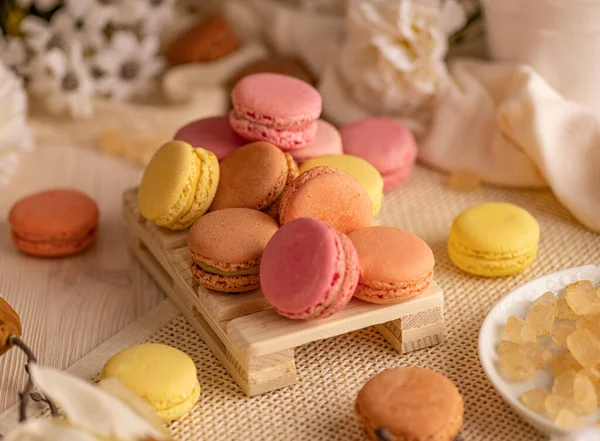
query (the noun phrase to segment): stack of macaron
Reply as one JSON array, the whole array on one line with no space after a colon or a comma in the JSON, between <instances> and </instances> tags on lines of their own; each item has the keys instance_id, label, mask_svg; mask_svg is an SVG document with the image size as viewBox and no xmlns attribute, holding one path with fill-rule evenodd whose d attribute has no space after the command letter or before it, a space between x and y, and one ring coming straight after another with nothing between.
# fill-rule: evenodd
<instances>
[{"instance_id":1,"label":"stack of macaron","mask_svg":"<svg viewBox=\"0 0 600 441\"><path fill-rule=\"evenodd\" d=\"M414 161L414 153L395 155L393 151L402 147L376 135L380 124L392 138L405 130L386 120L363 124L365 133L349 137L360 138L366 151L356 148L356 155L341 154L343 134L320 118L322 104L320 94L308 82L278 74L262 73L243 77L232 91L233 110L230 115L204 119L184 126L171 141L158 150L146 168L138 194L140 215L163 229L188 230L188 244L191 256L190 269L195 280L203 287L225 293L242 293L260 288L278 313L291 318L312 319L328 317L343 308L353 296L372 303L392 303L407 300L422 293L432 280L434 260L431 250L421 239L401 229L373 226L373 218L381 209L385 180L373 162L375 158L390 167L399 165L391 159L401 156L407 169ZM364 155L369 148L382 151L384 157ZM369 135L378 143L374 146L368 143ZM395 171L390 171L394 182L398 182Z\"/></svg>"},{"instance_id":2,"label":"stack of macaron","mask_svg":"<svg viewBox=\"0 0 600 441\"><path fill-rule=\"evenodd\" d=\"M344 126L339 129L321 118L322 99L318 91L307 82L297 78L276 73L263 72L245 76L237 81L231 95L233 109L230 114L206 118L188 123L174 135L174 139L184 141L195 147L201 147L213 152L220 161L245 144L255 141L269 142L292 156L299 166L310 160L319 159L318 165L328 165L352 173L366 187L375 205L375 214L379 211L383 194L396 188L407 179L415 164L417 153L417 145L411 131L397 122L386 117L372 117L359 120ZM357 158L363 158L363 162L357 162Z\"/></svg>"}]
</instances>

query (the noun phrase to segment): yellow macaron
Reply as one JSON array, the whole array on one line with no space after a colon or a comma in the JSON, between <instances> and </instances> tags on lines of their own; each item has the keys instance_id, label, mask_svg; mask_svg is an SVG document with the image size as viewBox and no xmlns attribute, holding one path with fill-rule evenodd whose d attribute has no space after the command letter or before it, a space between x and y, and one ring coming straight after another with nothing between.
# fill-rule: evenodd
<instances>
[{"instance_id":1,"label":"yellow macaron","mask_svg":"<svg viewBox=\"0 0 600 441\"><path fill-rule=\"evenodd\" d=\"M319 166L328 166L340 169L353 176L365 189L372 201L373 205L373 215L375 215L380 211L383 197L383 180L377 169L364 159L351 155L342 154L338 155L327 155L308 160L301 165L299 171L302 173L311 168Z\"/></svg>"},{"instance_id":2,"label":"yellow macaron","mask_svg":"<svg viewBox=\"0 0 600 441\"><path fill-rule=\"evenodd\" d=\"M164 227L174 230L181 230L190 226L208 210L215 196L218 185L220 171L218 160L213 153L201 148L194 148L190 145L181 141L172 141L163 145L154 155L146 168L139 187L138 200L141 215L158 226Z\"/></svg>"},{"instance_id":3,"label":"yellow macaron","mask_svg":"<svg viewBox=\"0 0 600 441\"><path fill-rule=\"evenodd\" d=\"M117 378L120 382L147 402L156 412L161 419L166 422L175 420L189 412L199 399L200 389L196 367L190 357L181 351L170 346L159 344L140 344L126 349L116 354L108 360L101 373L102 379L111 378Z\"/></svg>"},{"instance_id":4,"label":"yellow macaron","mask_svg":"<svg viewBox=\"0 0 600 441\"><path fill-rule=\"evenodd\" d=\"M537 254L540 231L539 225L535 218L527 211L513 204L493 202L495 203L486 203L469 208L458 216L452 224L448 242L448 251L450 259L457 267L471 274L488 277L499 277L515 274L523 271L531 265Z\"/></svg>"}]
</instances>

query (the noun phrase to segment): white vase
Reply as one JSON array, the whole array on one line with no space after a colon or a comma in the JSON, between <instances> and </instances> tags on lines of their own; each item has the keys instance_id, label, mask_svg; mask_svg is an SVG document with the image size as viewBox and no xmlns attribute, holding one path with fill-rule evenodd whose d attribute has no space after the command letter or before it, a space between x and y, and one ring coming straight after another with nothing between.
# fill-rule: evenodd
<instances>
[{"instance_id":1,"label":"white vase","mask_svg":"<svg viewBox=\"0 0 600 441\"><path fill-rule=\"evenodd\" d=\"M488 43L490 56L496 60L521 62L530 65L566 98L587 106L600 115L600 0L482 0L488 32Z\"/></svg>"}]
</instances>

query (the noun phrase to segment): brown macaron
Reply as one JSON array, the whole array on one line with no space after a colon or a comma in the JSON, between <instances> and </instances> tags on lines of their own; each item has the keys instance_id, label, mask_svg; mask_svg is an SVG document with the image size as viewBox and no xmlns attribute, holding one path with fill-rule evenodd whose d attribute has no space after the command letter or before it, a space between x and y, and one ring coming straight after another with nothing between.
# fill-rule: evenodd
<instances>
[{"instance_id":1,"label":"brown macaron","mask_svg":"<svg viewBox=\"0 0 600 441\"><path fill-rule=\"evenodd\" d=\"M216 195L209 210L214 211L230 208L248 208L263 211L277 219L279 211L278 207L281 196L284 190L298 175L298 169L291 155L283 152L275 145L265 142L255 142L240 148L224 159L220 164L220 179Z\"/></svg>"},{"instance_id":2,"label":"brown macaron","mask_svg":"<svg viewBox=\"0 0 600 441\"><path fill-rule=\"evenodd\" d=\"M223 17L216 15L200 22L180 35L173 41L168 46L165 51L165 57L172 66L190 63L207 62L217 60L236 50L240 45L240 41Z\"/></svg>"},{"instance_id":3,"label":"brown macaron","mask_svg":"<svg viewBox=\"0 0 600 441\"><path fill-rule=\"evenodd\" d=\"M379 441L378 433L385 433L391 441L453 441L459 433L463 423L464 406L462 397L457 388L448 378L441 374L427 369L413 367L409 368L397 368L386 370L369 380L358 394L355 405L355 411L360 425L368 440Z\"/></svg>"},{"instance_id":4,"label":"brown macaron","mask_svg":"<svg viewBox=\"0 0 600 441\"><path fill-rule=\"evenodd\" d=\"M260 288L259 266L264 249L271 238L278 229L277 222L266 214L256 210L245 208L228 208L209 213L198 219L188 232L188 246L192 255L191 270L194 278L201 285L207 288L223 292L244 292Z\"/></svg>"}]
</instances>

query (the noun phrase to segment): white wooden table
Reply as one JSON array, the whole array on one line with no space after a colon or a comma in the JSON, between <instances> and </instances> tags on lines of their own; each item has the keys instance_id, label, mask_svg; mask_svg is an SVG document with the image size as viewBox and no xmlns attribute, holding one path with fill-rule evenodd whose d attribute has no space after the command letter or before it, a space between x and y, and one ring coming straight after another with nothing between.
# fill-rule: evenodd
<instances>
[{"instance_id":1,"label":"white wooden table","mask_svg":"<svg viewBox=\"0 0 600 441\"><path fill-rule=\"evenodd\" d=\"M163 299L163 294L143 269L128 253L124 240L124 227L121 218L121 195L124 190L138 184L143 168L110 157L104 156L93 149L60 145L48 145L41 142L33 153L24 155L18 172L8 186L0 189L0 293L19 314L23 323L23 338L32 349L41 363L63 369L68 367L125 327L145 315ZM41 259L29 257L18 252L11 242L7 216L13 202L30 193L56 186L72 186L90 194L97 202L100 209L100 228L97 242L92 248L77 256L60 259ZM13 350L0 358L0 412L16 402L19 390L25 385L24 356L19 352Z\"/></svg>"}]
</instances>

